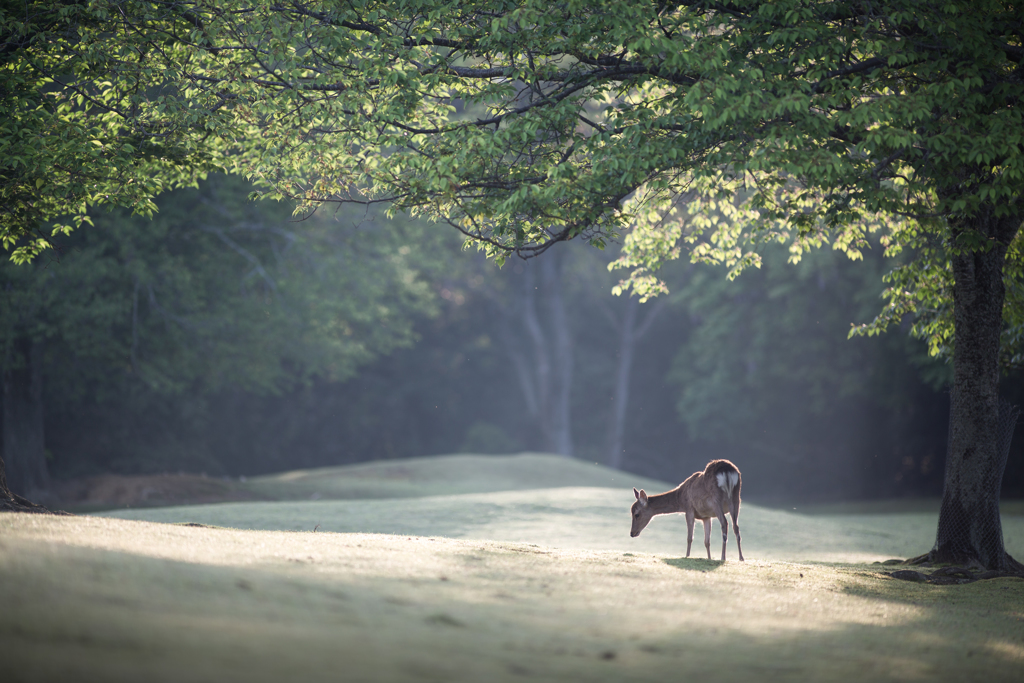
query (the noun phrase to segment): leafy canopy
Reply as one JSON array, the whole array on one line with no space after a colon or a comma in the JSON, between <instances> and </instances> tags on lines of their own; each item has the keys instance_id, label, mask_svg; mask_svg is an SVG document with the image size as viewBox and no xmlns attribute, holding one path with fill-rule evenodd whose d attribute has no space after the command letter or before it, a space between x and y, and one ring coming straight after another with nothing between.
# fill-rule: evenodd
<instances>
[{"instance_id":1,"label":"leafy canopy","mask_svg":"<svg viewBox=\"0 0 1024 683\"><path fill-rule=\"evenodd\" d=\"M985 249L985 236L971 229L950 234L947 218L1016 214L1024 179L1021 108L1022 11L1018 5L997 0L857 3L800 0L699 2L357 0L275 4L228 0L141 2L98 0L84 6L42 2L15 4L40 9L25 23L12 11L3 16L5 46L17 35L25 46L4 49L4 65L25 93L2 101L36 145L55 145L67 135L73 160L92 146L76 202L111 202L149 211L144 177L170 187L213 165L246 174L273 196L298 198L306 211L328 201L383 202L453 224L500 261L510 254L537 255L559 241L581 236L597 246L624 234L625 253L618 265L632 271L622 285L647 296L660 290L656 268L687 244L697 260L726 264L734 273L759 262L758 243L788 242L795 260L808 248L829 244L857 259L874 229L891 252L909 252L911 265L893 275L889 309L864 331L878 331L902 312L926 313L918 329L941 345L949 318L929 313L949 298L942 277L950 249ZM19 142L27 160L5 176L19 180L9 197L40 181L50 151ZM58 191L37 215L49 219L70 207L85 216L82 203L61 202ZM6 233L20 239L23 226L4 220Z\"/></svg>"},{"instance_id":2,"label":"leafy canopy","mask_svg":"<svg viewBox=\"0 0 1024 683\"><path fill-rule=\"evenodd\" d=\"M50 245L50 236L92 222L90 206L121 207L149 216L156 210L154 199L160 192L194 183L221 166L219 135L228 134L231 117L192 101L184 75L189 59L187 10L177 3L118 2L69 2L62 0L6 0L0 4L0 241L17 263L31 259Z\"/></svg>"}]
</instances>

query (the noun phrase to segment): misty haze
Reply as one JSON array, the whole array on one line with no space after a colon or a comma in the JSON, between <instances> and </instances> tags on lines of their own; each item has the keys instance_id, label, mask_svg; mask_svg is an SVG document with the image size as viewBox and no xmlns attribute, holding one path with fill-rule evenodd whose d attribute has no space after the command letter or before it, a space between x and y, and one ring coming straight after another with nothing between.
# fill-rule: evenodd
<instances>
[{"instance_id":1,"label":"misty haze","mask_svg":"<svg viewBox=\"0 0 1024 683\"><path fill-rule=\"evenodd\" d=\"M618 278L606 268L612 257L574 243L559 245L541 260L512 259L500 268L462 247L456 234L441 227L354 209L294 223L285 209L244 202L245 186L219 178L161 200L162 210L153 222L117 213L96 218L100 229L61 240L59 260L44 256L31 266L6 265L4 330L17 361L7 375L6 415L40 414L45 460L22 464L32 451L5 453L11 490L61 507L162 504L186 494L109 478L186 473L226 481L289 470L448 454L552 453L676 483L717 457L742 465L748 499L777 506L900 499L927 505L941 494L948 415L948 368L902 328L878 338L847 338L850 327L876 315L886 264L876 247L861 264L829 251L814 251L793 267L783 247L768 251L762 268L749 270L731 282L715 267L675 263L663 272L671 292L646 303L610 293ZM1005 498L1024 496L1020 441L1013 444L1002 486ZM31 376L27 405L17 405L17 374ZM1012 399L1024 391L1016 375L1004 380L1003 391Z\"/></svg>"}]
</instances>

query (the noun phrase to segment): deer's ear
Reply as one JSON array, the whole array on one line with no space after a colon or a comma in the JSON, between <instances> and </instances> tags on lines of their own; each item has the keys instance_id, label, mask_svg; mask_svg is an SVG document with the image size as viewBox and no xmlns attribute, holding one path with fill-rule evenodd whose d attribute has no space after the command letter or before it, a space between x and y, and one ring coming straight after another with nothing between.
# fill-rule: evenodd
<instances>
[{"instance_id":1,"label":"deer's ear","mask_svg":"<svg viewBox=\"0 0 1024 683\"><path fill-rule=\"evenodd\" d=\"M637 498L642 506L646 507L648 503L648 496L642 488L637 494Z\"/></svg>"},{"instance_id":2,"label":"deer's ear","mask_svg":"<svg viewBox=\"0 0 1024 683\"><path fill-rule=\"evenodd\" d=\"M639 500L640 498L640 492L634 487L633 489L636 499Z\"/></svg>"}]
</instances>

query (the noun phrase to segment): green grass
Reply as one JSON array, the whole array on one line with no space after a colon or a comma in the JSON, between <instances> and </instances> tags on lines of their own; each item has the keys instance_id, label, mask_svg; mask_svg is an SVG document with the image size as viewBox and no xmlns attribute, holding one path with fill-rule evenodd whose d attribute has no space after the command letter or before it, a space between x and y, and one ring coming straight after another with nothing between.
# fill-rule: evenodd
<instances>
[{"instance_id":1,"label":"green grass","mask_svg":"<svg viewBox=\"0 0 1024 683\"><path fill-rule=\"evenodd\" d=\"M350 533L356 532L482 540L497 540L575 550L604 550L666 554L685 554L686 530L684 517L677 515L657 517L638 539L629 538L629 508L634 499L630 488L571 487L565 488L396 499L245 503L108 511L105 516L169 523L193 523L250 530L311 531L319 525L319 531ZM907 557L925 551L935 532L935 516L919 513L880 517L859 515L808 516L746 504L741 507L740 520L746 555L752 558L828 562L870 562L896 557ZM1024 554L1024 518L1008 518L1004 525L1009 551ZM721 533L716 519L713 523L712 557L720 557ZM698 524L695 531L695 555L705 555L702 527ZM729 544L730 557L737 557L733 538Z\"/></svg>"},{"instance_id":2,"label":"green grass","mask_svg":"<svg viewBox=\"0 0 1024 683\"><path fill-rule=\"evenodd\" d=\"M397 498L580 486L628 488L666 486L663 482L624 473L601 466L573 459L533 453L507 456L482 456L465 454L371 462L362 464L294 471L249 479L242 486L252 493L274 499L354 499Z\"/></svg>"},{"instance_id":3,"label":"green grass","mask_svg":"<svg viewBox=\"0 0 1024 683\"><path fill-rule=\"evenodd\" d=\"M485 481L489 494L433 488L430 477L456 461L405 461L407 480L418 481L423 497L242 503L116 512L116 516L211 525L189 526L104 517L52 517L0 514L0 649L6 681L649 681L698 677L722 680L845 681L963 680L1018 681L1024 673L1024 580L1001 579L962 586L938 587L891 580L873 560L925 551L934 537L934 514L805 515L744 504L740 517L747 563L736 562L733 538L726 563L684 557L685 525L679 516L657 518L638 540L628 538L630 487L599 478L624 476L570 461L550 459L562 474L544 478L545 456L464 462L484 481L487 468L506 468L503 479ZM338 495L355 477L343 469L286 478ZM1010 517L1003 521L1008 550L1024 556L1024 519ZM364 476L361 492L386 490L396 480ZM530 488L540 477L555 487ZM467 486L438 480L436 486Z\"/></svg>"}]
</instances>

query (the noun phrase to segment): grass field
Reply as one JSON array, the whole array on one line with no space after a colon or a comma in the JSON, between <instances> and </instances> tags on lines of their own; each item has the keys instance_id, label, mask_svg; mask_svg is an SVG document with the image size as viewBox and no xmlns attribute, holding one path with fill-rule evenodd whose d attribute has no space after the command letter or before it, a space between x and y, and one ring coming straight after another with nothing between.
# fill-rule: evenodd
<instances>
[{"instance_id":1,"label":"grass field","mask_svg":"<svg viewBox=\"0 0 1024 683\"><path fill-rule=\"evenodd\" d=\"M627 537L633 478L597 467L538 455L515 458L442 458L282 475L246 483L285 501L117 511L98 518L0 514L0 647L5 681L641 681L698 677L732 680L834 681L949 680L1019 681L1024 675L1024 580L1000 579L961 586L938 587L891 580L874 561L926 551L934 535L934 513L804 515L745 504L740 516L747 562L739 564L732 536L727 563L698 559L705 549L698 539L694 558L685 559L685 525L679 516L657 518L638 540ZM1024 557L1024 517L1006 516L1003 527L1009 552ZM636 479L636 484L660 491L668 485ZM460 466L471 474L462 483L453 479ZM711 547L717 556L717 524Z\"/></svg>"}]
</instances>

